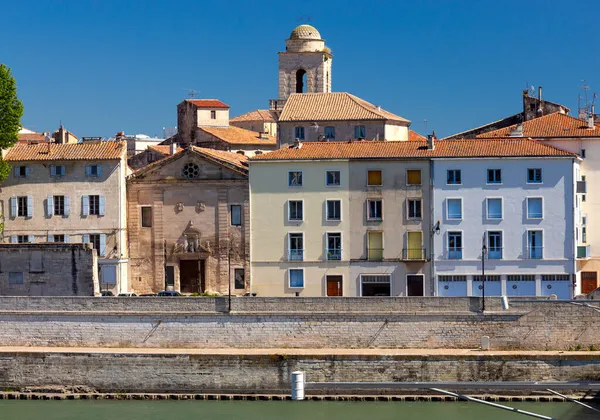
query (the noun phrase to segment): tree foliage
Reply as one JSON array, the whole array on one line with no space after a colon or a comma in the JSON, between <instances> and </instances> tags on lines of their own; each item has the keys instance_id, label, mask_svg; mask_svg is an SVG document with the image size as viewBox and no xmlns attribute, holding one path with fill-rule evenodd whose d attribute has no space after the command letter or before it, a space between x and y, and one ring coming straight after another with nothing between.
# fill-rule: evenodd
<instances>
[{"instance_id":1,"label":"tree foliage","mask_svg":"<svg viewBox=\"0 0 600 420\"><path fill-rule=\"evenodd\" d=\"M18 141L18 133L21 127L21 118L23 114L23 106L17 95L17 91L16 82L9 69L5 64L0 64L0 149L6 149L11 147ZM0 158L0 182L3 181L10 172L8 164Z\"/></svg>"}]
</instances>

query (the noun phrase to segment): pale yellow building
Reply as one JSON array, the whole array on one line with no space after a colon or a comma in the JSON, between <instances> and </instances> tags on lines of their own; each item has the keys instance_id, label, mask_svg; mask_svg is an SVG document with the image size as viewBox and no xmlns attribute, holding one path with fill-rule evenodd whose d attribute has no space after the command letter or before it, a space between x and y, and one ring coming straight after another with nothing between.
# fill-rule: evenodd
<instances>
[{"instance_id":1,"label":"pale yellow building","mask_svg":"<svg viewBox=\"0 0 600 420\"><path fill-rule=\"evenodd\" d=\"M419 159L412 156L426 146L424 142L362 142L337 143L304 143L250 159L250 219L252 291L260 296L384 296L432 295L433 285L429 273L430 213L429 163L425 154Z\"/></svg>"},{"instance_id":2,"label":"pale yellow building","mask_svg":"<svg viewBox=\"0 0 600 420\"><path fill-rule=\"evenodd\" d=\"M128 249L126 239L126 147L124 142L88 142L65 144L46 143L34 144L18 144L9 150L4 159L13 167L11 173L2 185L0 199L0 210L4 224L2 242L9 243L92 243L97 252L100 284L102 290L111 290L118 293L128 291L127 278Z\"/></svg>"}]
</instances>

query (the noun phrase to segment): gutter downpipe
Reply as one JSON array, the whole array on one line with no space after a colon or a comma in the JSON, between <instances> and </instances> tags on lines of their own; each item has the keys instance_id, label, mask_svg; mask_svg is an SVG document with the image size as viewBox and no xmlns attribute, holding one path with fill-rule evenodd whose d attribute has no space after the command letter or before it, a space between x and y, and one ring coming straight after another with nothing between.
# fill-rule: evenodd
<instances>
[{"instance_id":1,"label":"gutter downpipe","mask_svg":"<svg viewBox=\"0 0 600 420\"><path fill-rule=\"evenodd\" d=\"M435 280L434 250L434 237L435 233L433 229L434 223L434 193L434 163L433 159L430 159L429 164L430 179L429 184L430 191L429 192L429 197L430 221L428 229L429 230L430 263L430 283L432 286L432 290L433 296L438 296L438 286Z\"/></svg>"}]
</instances>

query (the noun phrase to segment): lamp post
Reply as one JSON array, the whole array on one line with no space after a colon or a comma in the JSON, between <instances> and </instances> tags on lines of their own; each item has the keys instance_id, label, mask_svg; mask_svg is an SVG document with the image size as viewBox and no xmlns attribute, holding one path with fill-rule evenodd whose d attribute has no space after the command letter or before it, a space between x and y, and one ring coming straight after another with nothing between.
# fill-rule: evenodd
<instances>
[{"instance_id":1,"label":"lamp post","mask_svg":"<svg viewBox=\"0 0 600 420\"><path fill-rule=\"evenodd\" d=\"M485 242L485 238L483 239L482 248L482 314L485 310L485 258L487 251L487 247Z\"/></svg>"}]
</instances>

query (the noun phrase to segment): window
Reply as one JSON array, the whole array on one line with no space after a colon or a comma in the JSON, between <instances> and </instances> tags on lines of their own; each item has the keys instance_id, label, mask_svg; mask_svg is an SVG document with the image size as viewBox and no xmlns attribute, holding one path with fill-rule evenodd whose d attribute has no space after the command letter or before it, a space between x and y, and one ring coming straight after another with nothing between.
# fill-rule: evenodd
<instances>
[{"instance_id":1,"label":"window","mask_svg":"<svg viewBox=\"0 0 600 420\"><path fill-rule=\"evenodd\" d=\"M331 221L340 221L341 219L341 200L327 200L326 203L326 220Z\"/></svg>"},{"instance_id":2,"label":"window","mask_svg":"<svg viewBox=\"0 0 600 420\"><path fill-rule=\"evenodd\" d=\"M449 198L445 201L447 201L447 219L452 220L462 220L462 198Z\"/></svg>"},{"instance_id":3,"label":"window","mask_svg":"<svg viewBox=\"0 0 600 420\"><path fill-rule=\"evenodd\" d=\"M51 236L53 237L52 238L54 243L65 243L65 235L63 234L55 234Z\"/></svg>"},{"instance_id":4,"label":"window","mask_svg":"<svg viewBox=\"0 0 600 420\"><path fill-rule=\"evenodd\" d=\"M94 246L92 247L98 251L98 255L101 255L101 243L100 239L101 235L99 234L90 234L89 237L89 243L90 243Z\"/></svg>"},{"instance_id":5,"label":"window","mask_svg":"<svg viewBox=\"0 0 600 420\"><path fill-rule=\"evenodd\" d=\"M62 216L66 215L65 210L65 196L54 196L52 197L53 205L53 214L57 216Z\"/></svg>"},{"instance_id":6,"label":"window","mask_svg":"<svg viewBox=\"0 0 600 420\"><path fill-rule=\"evenodd\" d=\"M100 215L100 196L96 195L90 195L89 198L89 214L92 215Z\"/></svg>"},{"instance_id":7,"label":"window","mask_svg":"<svg viewBox=\"0 0 600 420\"><path fill-rule=\"evenodd\" d=\"M502 219L503 215L502 206L502 198L487 198L487 219Z\"/></svg>"},{"instance_id":8,"label":"window","mask_svg":"<svg viewBox=\"0 0 600 420\"><path fill-rule=\"evenodd\" d=\"M289 260L303 260L303 233L289 233Z\"/></svg>"},{"instance_id":9,"label":"window","mask_svg":"<svg viewBox=\"0 0 600 420\"><path fill-rule=\"evenodd\" d=\"M408 214L408 219L420 219L422 218L422 214L421 199L409 199L407 200L408 208L407 212Z\"/></svg>"},{"instance_id":10,"label":"window","mask_svg":"<svg viewBox=\"0 0 600 420\"><path fill-rule=\"evenodd\" d=\"M381 186L382 184L382 171L380 170L369 170L368 172L368 176L367 185L370 186Z\"/></svg>"},{"instance_id":11,"label":"window","mask_svg":"<svg viewBox=\"0 0 600 420\"><path fill-rule=\"evenodd\" d=\"M188 163L186 164L185 164L182 170L182 176L187 179L195 179L199 177L200 173L200 169L198 165L194 163Z\"/></svg>"},{"instance_id":12,"label":"window","mask_svg":"<svg viewBox=\"0 0 600 420\"><path fill-rule=\"evenodd\" d=\"M357 139L365 139L366 137L366 127L363 125L359 125L354 127L354 138Z\"/></svg>"},{"instance_id":13,"label":"window","mask_svg":"<svg viewBox=\"0 0 600 420\"><path fill-rule=\"evenodd\" d=\"M17 201L18 211L17 215L20 217L31 217L29 216L28 205L28 197L26 196L19 196L21 197L17 197Z\"/></svg>"},{"instance_id":14,"label":"window","mask_svg":"<svg viewBox=\"0 0 600 420\"><path fill-rule=\"evenodd\" d=\"M368 238L367 236L368 241L367 246L367 260L374 260L378 261L383 260L383 232L368 232Z\"/></svg>"},{"instance_id":15,"label":"window","mask_svg":"<svg viewBox=\"0 0 600 420\"><path fill-rule=\"evenodd\" d=\"M448 232L448 259L462 259L462 232Z\"/></svg>"},{"instance_id":16,"label":"window","mask_svg":"<svg viewBox=\"0 0 600 420\"><path fill-rule=\"evenodd\" d=\"M303 201L297 200L292 200L288 201L288 220L291 221L302 221L303 219Z\"/></svg>"},{"instance_id":17,"label":"window","mask_svg":"<svg viewBox=\"0 0 600 420\"><path fill-rule=\"evenodd\" d=\"M145 207L141 207L141 226L144 227L152 227L152 207L148 206L143 206Z\"/></svg>"},{"instance_id":18,"label":"window","mask_svg":"<svg viewBox=\"0 0 600 420\"><path fill-rule=\"evenodd\" d=\"M501 174L501 170L499 169L488 169L488 176L487 183L490 184L500 184L502 183Z\"/></svg>"},{"instance_id":19,"label":"window","mask_svg":"<svg viewBox=\"0 0 600 420\"><path fill-rule=\"evenodd\" d=\"M235 289L245 289L245 272L243 268L235 268L234 271L234 285Z\"/></svg>"},{"instance_id":20,"label":"window","mask_svg":"<svg viewBox=\"0 0 600 420\"><path fill-rule=\"evenodd\" d=\"M527 219L543 219L543 202L542 198L533 198L529 197L527 200Z\"/></svg>"},{"instance_id":21,"label":"window","mask_svg":"<svg viewBox=\"0 0 600 420\"><path fill-rule=\"evenodd\" d=\"M391 275L361 275L361 296L391 296Z\"/></svg>"},{"instance_id":22,"label":"window","mask_svg":"<svg viewBox=\"0 0 600 420\"><path fill-rule=\"evenodd\" d=\"M407 185L421 185L422 181L421 180L421 170L407 170Z\"/></svg>"},{"instance_id":23,"label":"window","mask_svg":"<svg viewBox=\"0 0 600 420\"><path fill-rule=\"evenodd\" d=\"M528 233L528 259L542 259L543 257L542 231L538 230L529 230Z\"/></svg>"},{"instance_id":24,"label":"window","mask_svg":"<svg viewBox=\"0 0 600 420\"><path fill-rule=\"evenodd\" d=\"M368 200L367 202L368 212L367 219L370 220L382 220L382 200Z\"/></svg>"},{"instance_id":25,"label":"window","mask_svg":"<svg viewBox=\"0 0 600 420\"><path fill-rule=\"evenodd\" d=\"M9 272L8 281L9 284L22 284L24 283L23 278L23 272Z\"/></svg>"},{"instance_id":26,"label":"window","mask_svg":"<svg viewBox=\"0 0 600 420\"><path fill-rule=\"evenodd\" d=\"M288 185L292 187L298 186L302 186L303 184L303 175L302 171L289 171L288 174Z\"/></svg>"},{"instance_id":27,"label":"window","mask_svg":"<svg viewBox=\"0 0 600 420\"><path fill-rule=\"evenodd\" d=\"M289 269L289 287L292 288L303 288L304 286L304 270L302 269Z\"/></svg>"},{"instance_id":28,"label":"window","mask_svg":"<svg viewBox=\"0 0 600 420\"><path fill-rule=\"evenodd\" d=\"M15 166L13 169L14 177L19 178L26 177L30 175L30 167L28 166Z\"/></svg>"},{"instance_id":29,"label":"window","mask_svg":"<svg viewBox=\"0 0 600 420\"><path fill-rule=\"evenodd\" d=\"M327 260L341 260L342 242L341 237L341 233L327 233Z\"/></svg>"},{"instance_id":30,"label":"window","mask_svg":"<svg viewBox=\"0 0 600 420\"><path fill-rule=\"evenodd\" d=\"M455 169L453 170L448 170L447 173L447 184L450 185L457 185L462 184L461 175L461 170Z\"/></svg>"},{"instance_id":31,"label":"window","mask_svg":"<svg viewBox=\"0 0 600 420\"><path fill-rule=\"evenodd\" d=\"M50 176L53 177L61 177L65 176L66 171L64 165L50 165Z\"/></svg>"},{"instance_id":32,"label":"window","mask_svg":"<svg viewBox=\"0 0 600 420\"><path fill-rule=\"evenodd\" d=\"M586 151L585 149L581 149L581 158L586 158Z\"/></svg>"},{"instance_id":33,"label":"window","mask_svg":"<svg viewBox=\"0 0 600 420\"><path fill-rule=\"evenodd\" d=\"M527 171L528 175L527 176L527 183L541 183L542 181L542 169L538 168L529 168Z\"/></svg>"},{"instance_id":34,"label":"window","mask_svg":"<svg viewBox=\"0 0 600 420\"><path fill-rule=\"evenodd\" d=\"M331 126L327 126L329 127L325 127L324 133L325 139L332 140L336 139L335 138L335 127Z\"/></svg>"},{"instance_id":35,"label":"window","mask_svg":"<svg viewBox=\"0 0 600 420\"><path fill-rule=\"evenodd\" d=\"M582 194L581 196L581 200L582 202L586 202L586 194Z\"/></svg>"},{"instance_id":36,"label":"window","mask_svg":"<svg viewBox=\"0 0 600 420\"><path fill-rule=\"evenodd\" d=\"M17 243L33 243L33 239L32 235L17 235Z\"/></svg>"},{"instance_id":37,"label":"window","mask_svg":"<svg viewBox=\"0 0 600 420\"><path fill-rule=\"evenodd\" d=\"M242 222L241 209L242 209L241 205L231 205L230 207L231 219L231 225L234 226L241 226Z\"/></svg>"},{"instance_id":38,"label":"window","mask_svg":"<svg viewBox=\"0 0 600 420\"><path fill-rule=\"evenodd\" d=\"M326 174L326 185L329 186L340 186L341 184L341 175L340 171L327 171Z\"/></svg>"},{"instance_id":39,"label":"window","mask_svg":"<svg viewBox=\"0 0 600 420\"><path fill-rule=\"evenodd\" d=\"M94 165L86 165L86 175L92 177L97 177L101 176L101 166L97 164L92 164Z\"/></svg>"},{"instance_id":40,"label":"window","mask_svg":"<svg viewBox=\"0 0 600 420\"><path fill-rule=\"evenodd\" d=\"M302 140L306 139L305 138L305 132L304 127L295 127L295 139Z\"/></svg>"},{"instance_id":41,"label":"window","mask_svg":"<svg viewBox=\"0 0 600 420\"><path fill-rule=\"evenodd\" d=\"M212 118L213 120L216 119L216 112L215 110L211 110L210 113L211 120Z\"/></svg>"},{"instance_id":42,"label":"window","mask_svg":"<svg viewBox=\"0 0 600 420\"><path fill-rule=\"evenodd\" d=\"M587 228L588 227L584 226L582 228L582 243L587 243Z\"/></svg>"},{"instance_id":43,"label":"window","mask_svg":"<svg viewBox=\"0 0 600 420\"><path fill-rule=\"evenodd\" d=\"M489 231L488 234L488 259L502 259L502 231Z\"/></svg>"}]
</instances>

